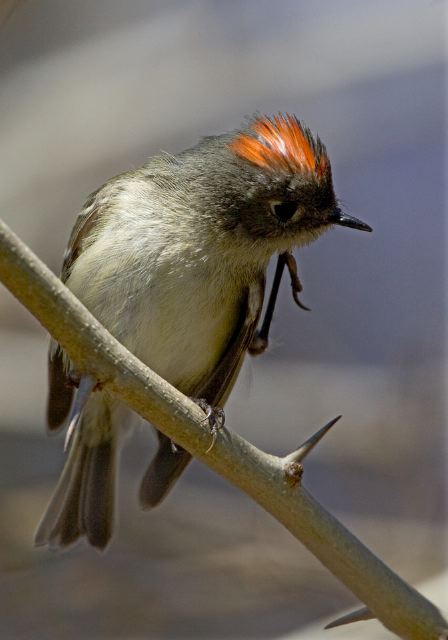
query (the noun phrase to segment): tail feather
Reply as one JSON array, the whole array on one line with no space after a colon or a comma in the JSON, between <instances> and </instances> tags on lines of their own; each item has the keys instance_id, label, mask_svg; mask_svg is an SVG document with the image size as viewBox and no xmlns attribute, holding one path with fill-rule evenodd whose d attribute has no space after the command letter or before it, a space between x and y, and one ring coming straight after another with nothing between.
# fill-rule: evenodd
<instances>
[{"instance_id":1,"label":"tail feather","mask_svg":"<svg viewBox=\"0 0 448 640\"><path fill-rule=\"evenodd\" d=\"M140 487L139 496L139 500L140 504L143 509L149 509L158 505L167 495L178 478L190 461L192 456L186 451L179 447L174 450L170 439L158 431L159 445L157 453L151 462L144 476Z\"/></svg>"},{"instance_id":2,"label":"tail feather","mask_svg":"<svg viewBox=\"0 0 448 640\"><path fill-rule=\"evenodd\" d=\"M61 524L61 518L66 510L69 502L69 497L75 493L73 489L80 474L83 464L84 457L87 452L86 448L81 448L76 440L74 441L67 460L53 495L39 524L35 534L34 541L37 546L46 545L53 546L57 546L57 541Z\"/></svg>"},{"instance_id":3,"label":"tail feather","mask_svg":"<svg viewBox=\"0 0 448 640\"><path fill-rule=\"evenodd\" d=\"M49 519L49 527L48 542L51 548L65 548L72 545L79 539L82 534L80 519L81 493L82 492L83 472L87 458L88 452L86 447L82 447L72 473L69 485L67 487L65 494L62 498L63 502L60 510L53 521Z\"/></svg>"},{"instance_id":4,"label":"tail feather","mask_svg":"<svg viewBox=\"0 0 448 640\"><path fill-rule=\"evenodd\" d=\"M103 550L107 545L113 533L115 492L115 461L116 457L115 448L115 440L111 439L90 449L86 468L87 472L83 486L85 490L82 501L82 521L83 529L91 545Z\"/></svg>"},{"instance_id":5,"label":"tail feather","mask_svg":"<svg viewBox=\"0 0 448 640\"><path fill-rule=\"evenodd\" d=\"M104 549L107 545L113 532L114 508L115 471L116 448L113 438L91 447L80 441L80 436L78 432L73 441L68 459L55 492L39 525L35 537L35 545L47 545L51 548L65 548L73 544L84 535L95 548Z\"/></svg>"}]
</instances>

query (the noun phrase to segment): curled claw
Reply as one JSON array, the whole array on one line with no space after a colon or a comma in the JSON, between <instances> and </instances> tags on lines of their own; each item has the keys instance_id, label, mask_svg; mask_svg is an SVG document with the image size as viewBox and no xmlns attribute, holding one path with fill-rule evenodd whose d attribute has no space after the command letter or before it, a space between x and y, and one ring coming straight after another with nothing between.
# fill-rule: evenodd
<instances>
[{"instance_id":1,"label":"curled claw","mask_svg":"<svg viewBox=\"0 0 448 640\"><path fill-rule=\"evenodd\" d=\"M306 311L311 311L311 308L310 308L302 303L299 298L297 293L293 288L293 298L297 305L302 309Z\"/></svg>"},{"instance_id":2,"label":"curled claw","mask_svg":"<svg viewBox=\"0 0 448 640\"><path fill-rule=\"evenodd\" d=\"M219 431L223 429L225 422L225 414L223 409L218 407L219 408L211 409L210 415L207 416L209 420L210 430L212 436L212 440L210 445L206 452L207 455L213 448L215 444Z\"/></svg>"},{"instance_id":3,"label":"curled claw","mask_svg":"<svg viewBox=\"0 0 448 640\"><path fill-rule=\"evenodd\" d=\"M219 428L215 427L212 427L211 430L212 439L210 445L207 449L205 453L208 454L213 448L216 442Z\"/></svg>"},{"instance_id":4,"label":"curled claw","mask_svg":"<svg viewBox=\"0 0 448 640\"><path fill-rule=\"evenodd\" d=\"M299 293L303 291L303 287L301 283L300 279L298 275L297 263L293 255L289 252L285 252L283 255L290 274L291 280L291 285L294 291Z\"/></svg>"},{"instance_id":5,"label":"curled claw","mask_svg":"<svg viewBox=\"0 0 448 640\"><path fill-rule=\"evenodd\" d=\"M214 447L219 431L223 429L225 422L225 413L223 409L219 407L212 407L203 397L198 399L193 399L194 401L205 413L204 422L207 421L209 426L210 432L212 436L212 440L210 445L206 452L207 455Z\"/></svg>"},{"instance_id":6,"label":"curled claw","mask_svg":"<svg viewBox=\"0 0 448 640\"><path fill-rule=\"evenodd\" d=\"M291 285L293 298L297 305L303 310L310 311L311 309L302 303L297 295L303 291L303 287L299 278L298 273L297 263L293 255L289 252L285 252L283 255L284 257L285 263L288 269L291 281Z\"/></svg>"}]
</instances>

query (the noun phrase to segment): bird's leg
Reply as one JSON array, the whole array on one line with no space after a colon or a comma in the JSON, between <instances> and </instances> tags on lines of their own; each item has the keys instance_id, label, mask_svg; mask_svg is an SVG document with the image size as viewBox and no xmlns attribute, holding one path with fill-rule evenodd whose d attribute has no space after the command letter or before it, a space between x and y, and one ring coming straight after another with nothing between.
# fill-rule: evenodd
<instances>
[{"instance_id":1,"label":"bird's leg","mask_svg":"<svg viewBox=\"0 0 448 640\"><path fill-rule=\"evenodd\" d=\"M223 429L225 422L225 411L220 407L213 407L203 398L191 398L205 413L204 421L208 421L210 432L212 436L212 440L210 445L206 452L209 453L214 446L218 435L218 432Z\"/></svg>"},{"instance_id":2,"label":"bird's leg","mask_svg":"<svg viewBox=\"0 0 448 640\"><path fill-rule=\"evenodd\" d=\"M258 355L264 352L268 345L269 332L274 312L280 284L286 262L285 258L285 254L280 254L278 257L276 269L268 302L262 324L259 330L257 330L252 340L248 350L251 355Z\"/></svg>"},{"instance_id":3,"label":"bird's leg","mask_svg":"<svg viewBox=\"0 0 448 640\"><path fill-rule=\"evenodd\" d=\"M263 321L260 329L255 333L248 350L251 355L258 355L264 352L268 345L269 332L274 312L281 280L285 266L287 266L290 275L293 298L297 305L304 310L310 310L299 299L298 295L303 288L298 275L297 264L293 255L287 251L278 256L278 260L270 294Z\"/></svg>"}]
</instances>

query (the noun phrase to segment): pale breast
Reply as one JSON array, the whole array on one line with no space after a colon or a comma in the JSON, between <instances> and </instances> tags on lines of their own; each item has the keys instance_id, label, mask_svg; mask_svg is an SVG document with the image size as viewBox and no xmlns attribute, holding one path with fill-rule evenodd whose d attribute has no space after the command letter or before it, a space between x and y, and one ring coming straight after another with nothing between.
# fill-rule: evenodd
<instances>
[{"instance_id":1,"label":"pale breast","mask_svg":"<svg viewBox=\"0 0 448 640\"><path fill-rule=\"evenodd\" d=\"M204 274L198 269L189 271L178 276L166 272L163 277L157 272L149 293L135 308L137 321L134 325L133 336L129 337L136 355L163 377L185 393L191 393L197 383L214 367L233 333L238 317L241 300L232 286L225 295L222 289L217 288L221 285L220 279Z\"/></svg>"},{"instance_id":2,"label":"pale breast","mask_svg":"<svg viewBox=\"0 0 448 640\"><path fill-rule=\"evenodd\" d=\"M204 224L204 215L189 209L175 198L167 202L168 193L162 199L158 189L148 180L137 175L132 178L114 181L97 194L94 204L102 216L102 225L97 225L74 263L66 284L118 340L161 376L186 393L191 393L197 382L213 369L233 333L239 318L240 308L247 287L261 275L270 253L256 254L253 247L239 246L234 237L229 238L215 230L213 223Z\"/></svg>"},{"instance_id":3,"label":"pale breast","mask_svg":"<svg viewBox=\"0 0 448 640\"><path fill-rule=\"evenodd\" d=\"M161 376L185 393L191 393L197 383L216 364L235 328L244 291L243 285L236 283L234 276L219 263L214 266L208 261L183 260L181 253L171 246L169 252L151 251L151 242L146 242L144 251L135 247L133 251L117 250L112 234L100 238L77 259L66 284L118 340Z\"/></svg>"}]
</instances>

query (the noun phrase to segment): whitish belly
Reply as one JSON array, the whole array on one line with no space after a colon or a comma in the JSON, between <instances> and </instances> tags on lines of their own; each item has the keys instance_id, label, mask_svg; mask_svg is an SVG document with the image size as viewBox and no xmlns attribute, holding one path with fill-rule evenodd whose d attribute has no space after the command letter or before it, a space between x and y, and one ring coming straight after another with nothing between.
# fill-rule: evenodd
<instances>
[{"instance_id":1,"label":"whitish belly","mask_svg":"<svg viewBox=\"0 0 448 640\"><path fill-rule=\"evenodd\" d=\"M161 376L186 394L192 394L197 383L215 366L235 328L243 293L243 285L236 286L233 280L229 288L230 273L225 274L219 267L215 270L195 268L173 270L173 263L147 265L149 270L136 269L131 260L117 269L116 264L103 261L97 266L88 250L78 260L67 284L109 331L132 352ZM89 277L83 276L88 271Z\"/></svg>"},{"instance_id":2,"label":"whitish belly","mask_svg":"<svg viewBox=\"0 0 448 640\"><path fill-rule=\"evenodd\" d=\"M240 300L233 296L225 300L207 287L197 282L185 287L157 292L157 300L152 296L147 305L143 305L139 313L139 329L135 330L130 340L137 356L160 375L185 393L192 393L198 382L215 366L233 333L238 317Z\"/></svg>"}]
</instances>

